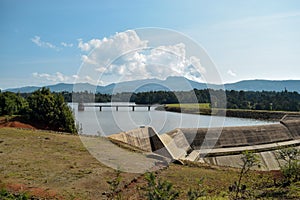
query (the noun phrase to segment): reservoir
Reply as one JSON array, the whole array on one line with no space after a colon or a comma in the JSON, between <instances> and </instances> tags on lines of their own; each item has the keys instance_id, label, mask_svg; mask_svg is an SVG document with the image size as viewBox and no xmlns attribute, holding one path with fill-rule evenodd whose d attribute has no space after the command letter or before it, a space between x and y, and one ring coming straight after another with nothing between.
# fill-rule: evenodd
<instances>
[{"instance_id":1,"label":"reservoir","mask_svg":"<svg viewBox=\"0 0 300 200\"><path fill-rule=\"evenodd\" d=\"M222 126L226 127L235 126L250 126L267 124L278 123L276 122L266 121L251 119L227 117L212 116L192 114L179 113L162 111L158 111L152 106L149 112L147 107L136 107L133 112L131 107L119 107L117 112L116 107L103 107L100 112L99 107L85 107L84 111L78 111L78 104L74 103L70 105L75 115L77 125L79 128L81 134L107 136L112 134L130 130L143 126L151 126L160 134L170 131L177 128L201 128L218 127ZM98 104L97 103L88 105L111 105L111 103L106 104L104 103ZM136 104L120 103L116 103L119 105L134 105Z\"/></svg>"}]
</instances>

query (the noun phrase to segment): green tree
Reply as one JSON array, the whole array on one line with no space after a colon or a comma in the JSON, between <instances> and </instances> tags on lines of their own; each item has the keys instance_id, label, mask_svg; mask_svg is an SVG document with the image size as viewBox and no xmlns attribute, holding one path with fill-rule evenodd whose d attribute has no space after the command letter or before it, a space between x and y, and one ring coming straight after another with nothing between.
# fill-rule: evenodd
<instances>
[{"instance_id":1,"label":"green tree","mask_svg":"<svg viewBox=\"0 0 300 200\"><path fill-rule=\"evenodd\" d=\"M3 92L5 93L0 93L0 115L15 115L24 114L28 108L28 104L26 100L22 97L21 97L19 93L17 94L10 92Z\"/></svg>"},{"instance_id":2,"label":"green tree","mask_svg":"<svg viewBox=\"0 0 300 200\"><path fill-rule=\"evenodd\" d=\"M60 131L73 133L73 134L77 132L75 127L74 118L72 113L70 109L65 102L63 97L61 94L57 94L51 93L49 89L41 88L30 95L27 100L28 100L29 105L28 118L35 123L40 123L40 125L44 126L49 129Z\"/></svg>"}]
</instances>

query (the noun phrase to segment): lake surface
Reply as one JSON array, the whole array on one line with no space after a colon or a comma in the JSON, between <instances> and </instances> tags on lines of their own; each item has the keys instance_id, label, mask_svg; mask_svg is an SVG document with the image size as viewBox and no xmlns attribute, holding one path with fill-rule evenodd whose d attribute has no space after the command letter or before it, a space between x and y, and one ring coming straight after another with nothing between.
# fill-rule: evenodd
<instances>
[{"instance_id":1,"label":"lake surface","mask_svg":"<svg viewBox=\"0 0 300 200\"><path fill-rule=\"evenodd\" d=\"M143 126L152 126L159 133L164 133L172 130L176 128L198 128L219 127L223 126L227 127L232 126L247 126L267 124L277 123L275 122L265 121L250 119L226 117L212 116L179 113L162 111L156 111L154 106L149 112L147 107L136 107L134 112L131 108L123 107L119 107L118 111L114 108L103 107L101 112L98 107L85 107L85 111L77 111L77 104L68 104L72 107L77 123L81 129L81 134L96 135L110 135L112 134L130 130ZM127 105L129 103L122 103ZM105 103L100 105L106 105Z\"/></svg>"}]
</instances>

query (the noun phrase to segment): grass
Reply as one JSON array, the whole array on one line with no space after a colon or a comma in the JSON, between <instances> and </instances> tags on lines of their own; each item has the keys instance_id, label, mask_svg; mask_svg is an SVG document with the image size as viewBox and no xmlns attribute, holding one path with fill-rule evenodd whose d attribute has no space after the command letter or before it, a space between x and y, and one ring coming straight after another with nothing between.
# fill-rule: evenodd
<instances>
[{"instance_id":1,"label":"grass","mask_svg":"<svg viewBox=\"0 0 300 200\"><path fill-rule=\"evenodd\" d=\"M182 104L166 104L165 106L166 110L171 111L187 113L198 114L210 115L211 111L210 104L208 103L198 103L200 104L192 103L186 103Z\"/></svg>"},{"instance_id":2,"label":"grass","mask_svg":"<svg viewBox=\"0 0 300 200\"><path fill-rule=\"evenodd\" d=\"M109 189L108 181L113 179L116 174L115 170L109 168L99 162L93 157L89 153L82 144L79 136L60 134L44 131L23 130L11 128L0 128L0 190L9 192L9 194L26 194L43 199L105 199L105 194ZM204 177L204 181L203 186L207 192L209 199L228 199L228 188L238 177L239 170L231 168L212 166L195 163L188 163L184 165L179 165L171 164L168 168L156 172L157 177L172 183L174 188L180 192L180 199L187 199L186 194L190 187L196 189L197 185L197 179ZM121 184L123 199L146 199L138 195L143 194L144 190L140 189L144 187L147 183L144 179L144 175L127 173L123 172L119 175L123 178ZM247 187L252 188L263 188L265 192L272 189L274 175L270 172L259 172L252 171L247 179ZM284 191L280 189L281 194L286 192L290 197L300 197L297 183L293 190ZM277 199L272 196L268 199ZM291 191L296 191L290 194Z\"/></svg>"},{"instance_id":3,"label":"grass","mask_svg":"<svg viewBox=\"0 0 300 200\"><path fill-rule=\"evenodd\" d=\"M33 188L42 192L46 196L57 196L69 199L73 196L81 197L79 199L93 199L99 196L109 188L106 182L114 174L113 170L103 165L90 155L81 142L80 138L77 136L58 134L45 131L40 131L22 130L10 128L2 128L0 131L0 154L1 158L0 167L0 179L6 187L15 189L26 188ZM126 174L125 181L129 181L136 175L132 174Z\"/></svg>"},{"instance_id":4,"label":"grass","mask_svg":"<svg viewBox=\"0 0 300 200\"><path fill-rule=\"evenodd\" d=\"M166 106L171 107L185 109L210 109L210 103L201 103L197 104L193 103L186 103L182 104L166 104Z\"/></svg>"},{"instance_id":5,"label":"grass","mask_svg":"<svg viewBox=\"0 0 300 200\"><path fill-rule=\"evenodd\" d=\"M277 121L287 114L298 115L299 115L299 112L279 111L258 110L240 109L229 109L217 108L211 109L211 107L209 103L195 103L187 104L189 103L185 104L167 104L164 106L164 110L176 112L188 113L192 114L211 115L223 116L225 115L228 117L249 118L255 119L268 120Z\"/></svg>"}]
</instances>

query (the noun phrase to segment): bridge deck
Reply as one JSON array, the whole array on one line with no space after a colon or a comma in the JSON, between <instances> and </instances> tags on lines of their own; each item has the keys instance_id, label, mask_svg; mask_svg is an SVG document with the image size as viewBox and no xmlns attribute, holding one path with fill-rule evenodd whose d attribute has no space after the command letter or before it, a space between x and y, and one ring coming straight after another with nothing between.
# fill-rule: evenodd
<instances>
[{"instance_id":1,"label":"bridge deck","mask_svg":"<svg viewBox=\"0 0 300 200\"><path fill-rule=\"evenodd\" d=\"M118 108L121 107L127 107L132 108L132 111L134 111L136 107L144 107L148 108L148 112L149 110L150 112L152 105L126 105L122 104L116 105L84 105L80 104L82 105L78 106L78 110L83 111L84 111L84 107L99 107L99 110L102 111L102 107L115 107L117 112L118 110Z\"/></svg>"},{"instance_id":2,"label":"bridge deck","mask_svg":"<svg viewBox=\"0 0 300 200\"><path fill-rule=\"evenodd\" d=\"M124 105L120 104L122 105L84 105L84 107L151 107L151 105Z\"/></svg>"}]
</instances>

